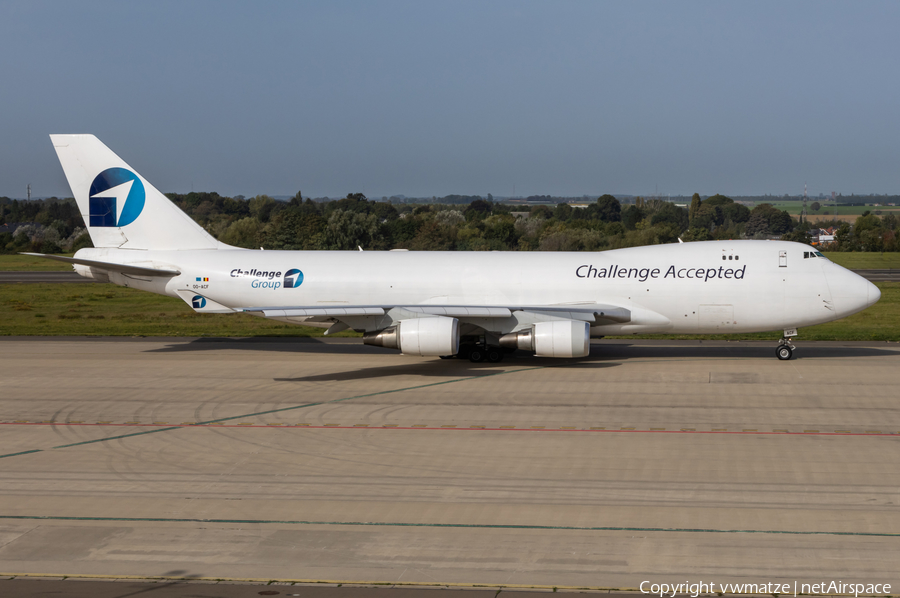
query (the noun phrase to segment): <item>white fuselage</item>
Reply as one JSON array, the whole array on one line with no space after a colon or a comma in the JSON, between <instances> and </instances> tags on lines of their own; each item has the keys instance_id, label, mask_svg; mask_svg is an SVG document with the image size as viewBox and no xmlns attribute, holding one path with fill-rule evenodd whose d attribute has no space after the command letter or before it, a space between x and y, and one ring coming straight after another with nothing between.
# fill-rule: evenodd
<instances>
[{"instance_id":1,"label":"white fuselage","mask_svg":"<svg viewBox=\"0 0 900 598\"><path fill-rule=\"evenodd\" d=\"M612 304L630 309L632 316L628 323L609 322L590 328L593 336L628 333L729 333L777 330L807 326L838 319L866 308L881 297L877 288L863 278L815 254L810 246L782 241L719 241L648 246L591 253L551 252L266 251L237 249L159 251L155 250L84 249L75 257L179 270L181 275L170 278L144 278L110 272L110 282L185 299L185 293L197 293L230 309L370 305L396 306L427 305L470 306L560 306L584 304ZM503 334L522 326L524 319L512 317L485 324L483 319L471 322ZM285 277L290 270L302 271L302 281L293 288L286 288ZM383 319L368 319L352 327L375 330L386 323Z\"/></svg>"}]
</instances>

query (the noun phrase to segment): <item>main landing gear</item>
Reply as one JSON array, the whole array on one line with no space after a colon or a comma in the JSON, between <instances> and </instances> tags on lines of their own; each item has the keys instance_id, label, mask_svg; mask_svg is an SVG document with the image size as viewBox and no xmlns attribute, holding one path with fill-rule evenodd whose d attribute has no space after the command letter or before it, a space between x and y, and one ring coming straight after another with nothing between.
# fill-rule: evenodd
<instances>
[{"instance_id":1,"label":"main landing gear","mask_svg":"<svg viewBox=\"0 0 900 598\"><path fill-rule=\"evenodd\" d=\"M489 346L480 343L476 344L468 344L461 346L458 356L461 360L468 358L471 362L475 363L487 361L493 363L497 363L503 360L505 352L502 347Z\"/></svg>"},{"instance_id":2,"label":"main landing gear","mask_svg":"<svg viewBox=\"0 0 900 598\"><path fill-rule=\"evenodd\" d=\"M780 340L776 351L776 355L779 360L791 360L793 352L795 348L790 338L797 335L796 329L784 330L784 335Z\"/></svg>"}]
</instances>

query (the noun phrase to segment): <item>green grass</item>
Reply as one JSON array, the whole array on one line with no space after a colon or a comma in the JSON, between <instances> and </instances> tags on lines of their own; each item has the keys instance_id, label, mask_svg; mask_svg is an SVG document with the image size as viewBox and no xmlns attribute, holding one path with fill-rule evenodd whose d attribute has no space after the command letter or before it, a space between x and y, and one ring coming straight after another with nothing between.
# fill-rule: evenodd
<instances>
[{"instance_id":1,"label":"green grass","mask_svg":"<svg viewBox=\"0 0 900 598\"><path fill-rule=\"evenodd\" d=\"M874 212L881 211L882 216L890 212L900 213L900 207L896 206L883 206L838 206L837 211L838 215L861 215L866 211ZM807 213L816 216L821 216L834 215L835 209L830 200L819 200L811 198L807 204ZM777 202L771 202L774 207L785 211L794 216L798 216L802 208L802 202L797 201ZM809 207L814 201L818 201L821 205L820 210L816 212Z\"/></svg>"},{"instance_id":2,"label":"green grass","mask_svg":"<svg viewBox=\"0 0 900 598\"><path fill-rule=\"evenodd\" d=\"M294 337L322 336L322 329L283 323L245 314L197 314L181 300L108 284L93 284L73 285L49 284L0 284L0 335L173 336L213 337L287 336ZM861 340L900 341L900 283L885 282L876 284L882 290L882 298L877 304L862 312L841 320L800 330L800 340ZM671 338L725 340L774 340L780 337L780 332L732 335L631 336L619 338ZM344 332L335 336L360 336L352 332Z\"/></svg>"},{"instance_id":3,"label":"green grass","mask_svg":"<svg viewBox=\"0 0 900 598\"><path fill-rule=\"evenodd\" d=\"M825 252L824 255L835 263L849 269L900 269L900 253L896 252L890 253L866 252Z\"/></svg>"},{"instance_id":4,"label":"green grass","mask_svg":"<svg viewBox=\"0 0 900 598\"><path fill-rule=\"evenodd\" d=\"M197 314L181 300L109 284L64 284L36 283L32 284L0 284L0 335L172 336L212 337L284 336L301 337L322 336L324 329L288 324L246 314ZM334 336L357 336L351 332Z\"/></svg>"},{"instance_id":5,"label":"green grass","mask_svg":"<svg viewBox=\"0 0 900 598\"><path fill-rule=\"evenodd\" d=\"M72 271L72 265L49 259L15 254L11 255L0 255L0 271ZM70 256L73 254L60 254Z\"/></svg>"}]
</instances>

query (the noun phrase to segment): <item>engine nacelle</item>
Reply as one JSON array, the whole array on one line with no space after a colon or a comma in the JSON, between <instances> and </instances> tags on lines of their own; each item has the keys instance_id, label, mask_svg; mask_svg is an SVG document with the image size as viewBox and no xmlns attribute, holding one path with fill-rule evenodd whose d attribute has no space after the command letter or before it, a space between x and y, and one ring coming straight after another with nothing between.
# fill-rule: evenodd
<instances>
[{"instance_id":1,"label":"engine nacelle","mask_svg":"<svg viewBox=\"0 0 900 598\"><path fill-rule=\"evenodd\" d=\"M377 332L366 333L363 338L364 344L379 346L401 350L405 354L428 356L437 356L456 355L459 350L459 321L455 318L438 316L432 317L404 320L395 325Z\"/></svg>"},{"instance_id":2,"label":"engine nacelle","mask_svg":"<svg viewBox=\"0 0 900 598\"><path fill-rule=\"evenodd\" d=\"M590 327L587 322L571 320L560 320L558 321L540 322L535 324L529 329L515 333L507 334L500 338L500 345L508 348L534 351L536 356L564 358L583 357L589 355Z\"/></svg>"}]
</instances>

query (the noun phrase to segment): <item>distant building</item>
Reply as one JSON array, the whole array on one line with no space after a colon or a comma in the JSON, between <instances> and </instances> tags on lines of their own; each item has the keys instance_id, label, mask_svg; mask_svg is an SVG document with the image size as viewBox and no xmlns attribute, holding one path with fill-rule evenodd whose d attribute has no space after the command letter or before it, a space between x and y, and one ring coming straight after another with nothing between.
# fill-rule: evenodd
<instances>
[{"instance_id":1,"label":"distant building","mask_svg":"<svg viewBox=\"0 0 900 598\"><path fill-rule=\"evenodd\" d=\"M835 227L830 227L826 228L811 229L809 232L811 237L811 244L815 246L820 246L830 244L835 241Z\"/></svg>"}]
</instances>

